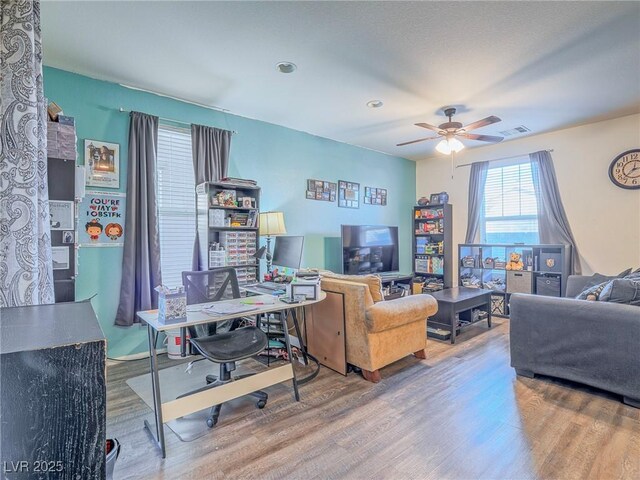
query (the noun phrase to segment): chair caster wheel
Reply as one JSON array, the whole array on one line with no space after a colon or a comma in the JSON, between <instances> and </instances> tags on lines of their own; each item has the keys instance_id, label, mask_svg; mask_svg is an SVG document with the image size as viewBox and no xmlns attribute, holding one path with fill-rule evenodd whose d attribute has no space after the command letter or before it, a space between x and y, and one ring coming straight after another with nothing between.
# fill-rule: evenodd
<instances>
[{"instance_id":1,"label":"chair caster wheel","mask_svg":"<svg viewBox=\"0 0 640 480\"><path fill-rule=\"evenodd\" d=\"M216 417L209 417L207 420L207 425L209 428L213 428L217 423L218 422L218 418Z\"/></svg>"},{"instance_id":2,"label":"chair caster wheel","mask_svg":"<svg viewBox=\"0 0 640 480\"><path fill-rule=\"evenodd\" d=\"M256 405L258 409L263 409L266 405L266 400L259 400L256 404Z\"/></svg>"}]
</instances>

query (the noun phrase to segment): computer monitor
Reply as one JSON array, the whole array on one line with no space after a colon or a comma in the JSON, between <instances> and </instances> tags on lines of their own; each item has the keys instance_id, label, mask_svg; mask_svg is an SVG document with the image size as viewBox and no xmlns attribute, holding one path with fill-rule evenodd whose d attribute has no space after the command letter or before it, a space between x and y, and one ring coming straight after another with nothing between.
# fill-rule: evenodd
<instances>
[{"instance_id":1,"label":"computer monitor","mask_svg":"<svg viewBox=\"0 0 640 480\"><path fill-rule=\"evenodd\" d=\"M272 263L274 266L278 266L296 269L300 268L304 240L304 236L276 236L274 250L272 258Z\"/></svg>"}]
</instances>

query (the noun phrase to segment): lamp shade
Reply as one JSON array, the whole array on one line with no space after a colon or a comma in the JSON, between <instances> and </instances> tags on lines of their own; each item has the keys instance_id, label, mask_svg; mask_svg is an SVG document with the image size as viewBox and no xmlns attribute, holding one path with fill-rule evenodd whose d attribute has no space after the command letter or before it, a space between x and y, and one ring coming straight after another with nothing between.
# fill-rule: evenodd
<instances>
[{"instance_id":1,"label":"lamp shade","mask_svg":"<svg viewBox=\"0 0 640 480\"><path fill-rule=\"evenodd\" d=\"M259 218L259 236L278 235L285 235L286 231L283 212L261 212Z\"/></svg>"}]
</instances>

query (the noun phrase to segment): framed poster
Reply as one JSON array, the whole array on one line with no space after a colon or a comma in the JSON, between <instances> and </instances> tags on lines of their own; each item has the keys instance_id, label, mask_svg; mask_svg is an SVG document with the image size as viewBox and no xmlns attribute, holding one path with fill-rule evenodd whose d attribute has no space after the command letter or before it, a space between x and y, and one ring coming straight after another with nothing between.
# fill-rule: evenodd
<instances>
[{"instance_id":1,"label":"framed poster","mask_svg":"<svg viewBox=\"0 0 640 480\"><path fill-rule=\"evenodd\" d=\"M52 254L53 270L68 270L70 267L70 260L69 253L70 247L66 246L51 246Z\"/></svg>"},{"instance_id":2,"label":"framed poster","mask_svg":"<svg viewBox=\"0 0 640 480\"><path fill-rule=\"evenodd\" d=\"M49 200L50 230L74 230L74 201Z\"/></svg>"},{"instance_id":3,"label":"framed poster","mask_svg":"<svg viewBox=\"0 0 640 480\"><path fill-rule=\"evenodd\" d=\"M119 188L120 165L119 144L112 143L95 140L85 139L84 153L86 178L86 186L92 187L111 188Z\"/></svg>"},{"instance_id":4,"label":"framed poster","mask_svg":"<svg viewBox=\"0 0 640 480\"><path fill-rule=\"evenodd\" d=\"M351 182L340 180L338 183L338 206L345 208L359 208L359 191L360 185L359 183Z\"/></svg>"},{"instance_id":5,"label":"framed poster","mask_svg":"<svg viewBox=\"0 0 640 480\"><path fill-rule=\"evenodd\" d=\"M126 195L122 193L88 191L80 204L78 212L78 221L77 242L81 247L100 246L114 246L119 247L123 245L125 230Z\"/></svg>"}]
</instances>

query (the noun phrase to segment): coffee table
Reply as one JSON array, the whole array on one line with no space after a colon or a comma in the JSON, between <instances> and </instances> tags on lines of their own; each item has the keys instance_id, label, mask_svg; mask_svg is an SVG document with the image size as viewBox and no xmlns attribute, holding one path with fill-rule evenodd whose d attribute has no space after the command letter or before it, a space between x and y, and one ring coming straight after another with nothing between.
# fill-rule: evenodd
<instances>
[{"instance_id":1,"label":"coffee table","mask_svg":"<svg viewBox=\"0 0 640 480\"><path fill-rule=\"evenodd\" d=\"M450 340L453 345L455 342L457 328L456 315L462 312L469 311L475 308L488 312L487 319L488 327L491 328L491 290L466 287L455 287L431 293L438 303L438 312L433 316L428 319L428 323L435 323L446 328L451 328L451 334ZM486 320L484 319L469 322L468 325ZM472 319L471 314L468 318Z\"/></svg>"}]
</instances>

